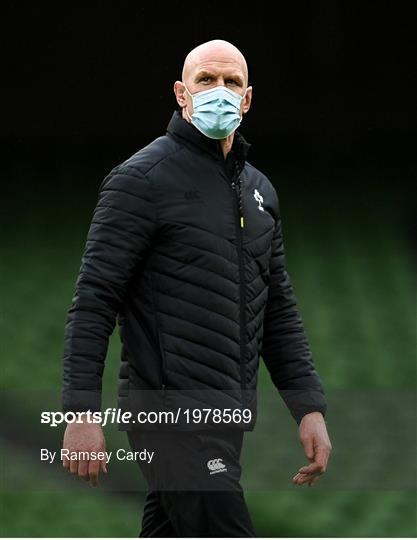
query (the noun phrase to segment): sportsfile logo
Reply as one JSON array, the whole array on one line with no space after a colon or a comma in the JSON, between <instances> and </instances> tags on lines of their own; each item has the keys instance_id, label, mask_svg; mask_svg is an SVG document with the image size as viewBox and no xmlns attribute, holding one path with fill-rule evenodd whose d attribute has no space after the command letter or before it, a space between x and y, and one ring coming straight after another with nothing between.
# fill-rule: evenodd
<instances>
[{"instance_id":1,"label":"sportsfile logo","mask_svg":"<svg viewBox=\"0 0 417 540\"><path fill-rule=\"evenodd\" d=\"M210 471L210 475L216 474L222 472L226 472L227 470L226 466L222 463L222 458L217 458L210 460L207 462L207 466Z\"/></svg>"}]
</instances>

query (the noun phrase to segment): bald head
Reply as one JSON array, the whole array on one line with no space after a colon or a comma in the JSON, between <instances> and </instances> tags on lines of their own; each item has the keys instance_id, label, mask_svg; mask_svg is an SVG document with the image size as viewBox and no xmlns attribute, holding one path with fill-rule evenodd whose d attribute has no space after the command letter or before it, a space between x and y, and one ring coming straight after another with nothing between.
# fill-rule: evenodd
<instances>
[{"instance_id":1,"label":"bald head","mask_svg":"<svg viewBox=\"0 0 417 540\"><path fill-rule=\"evenodd\" d=\"M248 70L246 61L243 55L237 47L226 41L222 40L213 40L202 44L193 49L187 56L184 62L182 74L182 79L186 84L189 83L196 71L203 70L208 67L219 66L240 72L240 75L243 79L244 86L246 87L248 83Z\"/></svg>"}]
</instances>

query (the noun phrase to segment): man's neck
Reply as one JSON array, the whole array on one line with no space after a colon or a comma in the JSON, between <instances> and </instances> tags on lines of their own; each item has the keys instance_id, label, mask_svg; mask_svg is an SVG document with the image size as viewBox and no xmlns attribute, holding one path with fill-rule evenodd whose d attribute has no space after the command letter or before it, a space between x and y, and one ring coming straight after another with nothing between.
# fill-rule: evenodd
<instances>
[{"instance_id":1,"label":"man's neck","mask_svg":"<svg viewBox=\"0 0 417 540\"><path fill-rule=\"evenodd\" d=\"M234 132L225 139L222 139L219 141L221 146L224 158L225 160L227 156L227 155L230 151L232 147L234 139Z\"/></svg>"}]
</instances>

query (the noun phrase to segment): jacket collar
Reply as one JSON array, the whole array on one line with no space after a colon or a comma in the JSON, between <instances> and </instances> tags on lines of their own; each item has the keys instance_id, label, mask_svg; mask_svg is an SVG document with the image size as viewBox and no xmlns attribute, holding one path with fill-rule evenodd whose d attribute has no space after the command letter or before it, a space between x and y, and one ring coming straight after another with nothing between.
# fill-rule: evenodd
<instances>
[{"instance_id":1,"label":"jacket collar","mask_svg":"<svg viewBox=\"0 0 417 540\"><path fill-rule=\"evenodd\" d=\"M186 143L188 143L211 155L216 159L221 161L225 161L219 140L210 139L204 135L190 123L183 119L179 111L175 111L167 127L167 132L175 137L179 137ZM239 165L239 169L243 169L247 156L250 145L237 130L235 134L231 152L236 158Z\"/></svg>"}]
</instances>

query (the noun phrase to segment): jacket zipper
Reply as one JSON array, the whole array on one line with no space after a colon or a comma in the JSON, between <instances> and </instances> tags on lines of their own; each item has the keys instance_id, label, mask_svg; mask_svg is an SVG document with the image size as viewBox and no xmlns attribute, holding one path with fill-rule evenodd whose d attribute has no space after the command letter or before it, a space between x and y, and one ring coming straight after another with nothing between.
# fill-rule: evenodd
<instances>
[{"instance_id":1,"label":"jacket zipper","mask_svg":"<svg viewBox=\"0 0 417 540\"><path fill-rule=\"evenodd\" d=\"M160 328L158 328L158 336L159 346L161 358L161 388L164 392L166 388L166 372L165 374L166 366L165 351L163 350L162 337L162 332Z\"/></svg>"},{"instance_id":2,"label":"jacket zipper","mask_svg":"<svg viewBox=\"0 0 417 540\"><path fill-rule=\"evenodd\" d=\"M232 179L231 186L235 194L235 198L236 202L235 207L236 220L237 248L238 255L240 300L240 369L242 396L242 406L245 407L246 397L246 377L245 354L245 347L246 311L246 294L244 274L243 255L243 238L244 218L239 204L242 200L242 192L238 194L235 178L238 180L240 175L236 172ZM241 183L238 189L242 190Z\"/></svg>"}]
</instances>

